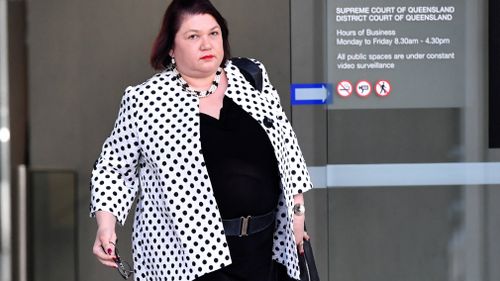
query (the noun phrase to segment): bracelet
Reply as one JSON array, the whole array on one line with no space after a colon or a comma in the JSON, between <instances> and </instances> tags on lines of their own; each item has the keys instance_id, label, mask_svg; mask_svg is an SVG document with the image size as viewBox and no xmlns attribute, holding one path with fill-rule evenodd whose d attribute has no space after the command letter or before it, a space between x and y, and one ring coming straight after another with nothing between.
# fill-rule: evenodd
<instances>
[{"instance_id":1,"label":"bracelet","mask_svg":"<svg viewBox=\"0 0 500 281\"><path fill-rule=\"evenodd\" d=\"M305 205L303 204L298 203L294 205L292 210L293 210L294 215L299 216L303 216L305 212Z\"/></svg>"}]
</instances>

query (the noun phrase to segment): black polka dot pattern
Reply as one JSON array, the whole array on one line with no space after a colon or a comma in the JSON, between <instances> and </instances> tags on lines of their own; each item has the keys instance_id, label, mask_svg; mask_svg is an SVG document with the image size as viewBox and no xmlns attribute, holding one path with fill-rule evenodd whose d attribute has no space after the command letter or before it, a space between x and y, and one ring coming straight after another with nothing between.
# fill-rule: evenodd
<instances>
[{"instance_id":1,"label":"black polka dot pattern","mask_svg":"<svg viewBox=\"0 0 500 281\"><path fill-rule=\"evenodd\" d=\"M164 71L137 86L127 88L122 99L119 114L112 133L104 143L101 154L94 166L91 183L91 215L100 210L113 213L120 224L124 224L134 199L139 196L136 210L132 237L135 274L135 281L158 280L190 280L230 264L231 260L219 213L201 150L199 124L199 109L198 98L182 91L181 85L170 71ZM263 65L256 61L263 71L264 82L262 93L253 89L236 67L229 62L225 68L229 83L226 95L231 98L261 124L271 141L279 164L283 192L277 210L277 227L274 239L273 258L287 267L289 276L299 279L298 260L293 235L292 215L293 195L309 190L312 186L308 172L294 132L281 107L278 94L270 83Z\"/></svg>"}]
</instances>

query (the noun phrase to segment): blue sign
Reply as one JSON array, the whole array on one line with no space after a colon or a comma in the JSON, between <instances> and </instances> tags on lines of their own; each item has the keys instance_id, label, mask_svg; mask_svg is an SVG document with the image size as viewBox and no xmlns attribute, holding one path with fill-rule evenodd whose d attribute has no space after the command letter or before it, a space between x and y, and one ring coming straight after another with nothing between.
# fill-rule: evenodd
<instances>
[{"instance_id":1,"label":"blue sign","mask_svg":"<svg viewBox=\"0 0 500 281\"><path fill-rule=\"evenodd\" d=\"M327 83L320 83L316 84L291 84L291 105L318 105L329 104L333 102L332 85Z\"/></svg>"}]
</instances>

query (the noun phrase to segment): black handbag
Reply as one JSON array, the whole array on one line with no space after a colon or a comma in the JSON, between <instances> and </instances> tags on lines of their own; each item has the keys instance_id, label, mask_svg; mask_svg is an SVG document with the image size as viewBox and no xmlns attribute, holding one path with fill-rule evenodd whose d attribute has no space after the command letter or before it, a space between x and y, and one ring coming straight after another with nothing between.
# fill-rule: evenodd
<instances>
[{"instance_id":1,"label":"black handbag","mask_svg":"<svg viewBox=\"0 0 500 281\"><path fill-rule=\"evenodd\" d=\"M237 66L240 71L248 82L257 90L262 92L262 83L263 79L262 76L262 72L259 66L253 61L247 58L241 57L236 57L231 59L231 62L236 66Z\"/></svg>"},{"instance_id":2,"label":"black handbag","mask_svg":"<svg viewBox=\"0 0 500 281\"><path fill-rule=\"evenodd\" d=\"M315 262L313 252L310 240L304 240L303 243L304 252L302 255L298 252L299 259L300 277L300 281L320 281ZM233 64L237 66L243 75L257 91L262 91L262 72L258 65L251 60L247 58L232 58L231 60ZM280 277L281 281L297 281L286 274L282 274L285 275Z\"/></svg>"},{"instance_id":3,"label":"black handbag","mask_svg":"<svg viewBox=\"0 0 500 281\"><path fill-rule=\"evenodd\" d=\"M311 245L310 240L304 240L303 247L304 251L303 255L299 254L300 281L320 281L316 266Z\"/></svg>"},{"instance_id":4,"label":"black handbag","mask_svg":"<svg viewBox=\"0 0 500 281\"><path fill-rule=\"evenodd\" d=\"M304 254L300 255L298 252L298 257L299 267L300 271L299 280L294 279L288 275L286 267L280 264L279 263L278 268L276 271L276 276L274 280L283 281L319 281L319 275L317 271L313 254L310 240L304 240L303 249L304 247Z\"/></svg>"}]
</instances>

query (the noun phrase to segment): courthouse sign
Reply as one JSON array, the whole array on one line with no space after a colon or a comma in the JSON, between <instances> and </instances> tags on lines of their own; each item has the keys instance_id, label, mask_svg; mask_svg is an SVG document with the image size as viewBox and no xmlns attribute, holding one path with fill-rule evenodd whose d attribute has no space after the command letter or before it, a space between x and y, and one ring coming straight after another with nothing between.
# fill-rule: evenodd
<instances>
[{"instance_id":1,"label":"courthouse sign","mask_svg":"<svg viewBox=\"0 0 500 281\"><path fill-rule=\"evenodd\" d=\"M330 106L332 109L353 108L409 108L432 107L462 107L464 100L463 80L457 78L464 77L464 31L458 27L464 25L464 0L420 0L408 1L386 0L328 0L327 14L328 60L328 81L336 85L341 81L390 81L390 84L380 84L377 93L377 84L372 84L377 95L365 96L366 92L362 93L363 99L342 99ZM391 85L390 94L384 89ZM387 98L380 99L381 95Z\"/></svg>"}]
</instances>

